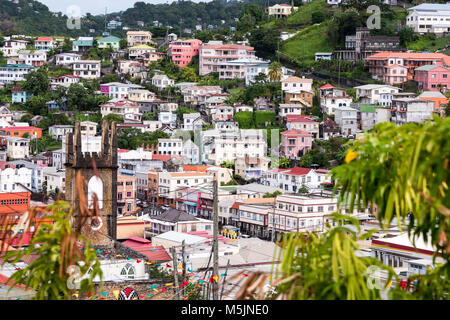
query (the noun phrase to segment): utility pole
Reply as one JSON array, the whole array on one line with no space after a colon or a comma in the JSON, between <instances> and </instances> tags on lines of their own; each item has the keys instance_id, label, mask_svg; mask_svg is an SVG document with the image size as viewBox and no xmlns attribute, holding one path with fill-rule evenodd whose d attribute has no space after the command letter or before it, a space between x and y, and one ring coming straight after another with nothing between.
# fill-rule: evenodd
<instances>
[{"instance_id":1,"label":"utility pole","mask_svg":"<svg viewBox=\"0 0 450 320\"><path fill-rule=\"evenodd\" d=\"M219 264L218 245L218 186L217 175L213 179L214 195L214 200L213 223L213 232L214 236L213 249L213 284L212 288L213 292L213 300L218 300L218 292L217 283L214 278L219 274L218 268Z\"/></svg>"},{"instance_id":2,"label":"utility pole","mask_svg":"<svg viewBox=\"0 0 450 320\"><path fill-rule=\"evenodd\" d=\"M171 250L173 261L173 267L174 277L175 289L176 299L179 300L180 300L178 287L179 288L178 278L177 263L177 259L175 247L172 247Z\"/></svg>"}]
</instances>

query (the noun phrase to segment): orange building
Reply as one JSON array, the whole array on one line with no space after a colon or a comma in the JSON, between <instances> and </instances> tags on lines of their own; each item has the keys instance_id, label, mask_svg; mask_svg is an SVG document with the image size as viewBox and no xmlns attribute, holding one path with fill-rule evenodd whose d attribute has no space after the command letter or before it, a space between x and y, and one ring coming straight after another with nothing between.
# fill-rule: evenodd
<instances>
[{"instance_id":1,"label":"orange building","mask_svg":"<svg viewBox=\"0 0 450 320\"><path fill-rule=\"evenodd\" d=\"M157 171L153 170L151 170L148 174L148 184L147 191L148 189L148 194L147 198L149 202L157 203L158 201L158 196L159 176Z\"/></svg>"},{"instance_id":2,"label":"orange building","mask_svg":"<svg viewBox=\"0 0 450 320\"><path fill-rule=\"evenodd\" d=\"M26 134L28 134L30 138L41 138L42 136L42 129L37 127L29 126L27 127L9 127L1 128L0 131L0 136L5 136L0 141L1 145L6 145L7 141L8 140L4 138L6 137L22 137Z\"/></svg>"},{"instance_id":3,"label":"orange building","mask_svg":"<svg viewBox=\"0 0 450 320\"><path fill-rule=\"evenodd\" d=\"M30 192L17 192L15 193L0 193L0 214L18 214L23 213L30 208Z\"/></svg>"}]
</instances>

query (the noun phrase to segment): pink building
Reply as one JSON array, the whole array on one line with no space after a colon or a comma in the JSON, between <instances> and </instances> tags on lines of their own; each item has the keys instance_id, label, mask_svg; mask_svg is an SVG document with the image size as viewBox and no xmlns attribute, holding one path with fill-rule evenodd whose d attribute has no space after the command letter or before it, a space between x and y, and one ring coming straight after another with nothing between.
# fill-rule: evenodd
<instances>
[{"instance_id":1,"label":"pink building","mask_svg":"<svg viewBox=\"0 0 450 320\"><path fill-rule=\"evenodd\" d=\"M203 41L196 39L192 39L190 40L180 40L174 41L169 44L169 51L173 62L180 67L184 67L189 64L193 57L199 54L199 49Z\"/></svg>"},{"instance_id":2,"label":"pink building","mask_svg":"<svg viewBox=\"0 0 450 320\"><path fill-rule=\"evenodd\" d=\"M132 212L137 209L136 200L137 195L136 177L133 175L119 170L117 177L117 202L118 214L124 214Z\"/></svg>"},{"instance_id":3,"label":"pink building","mask_svg":"<svg viewBox=\"0 0 450 320\"><path fill-rule=\"evenodd\" d=\"M299 158L306 153L306 151L311 149L312 145L312 134L301 130L297 130L288 130L281 133L281 140L280 151L282 156L290 158Z\"/></svg>"},{"instance_id":4,"label":"pink building","mask_svg":"<svg viewBox=\"0 0 450 320\"><path fill-rule=\"evenodd\" d=\"M249 59L253 60L256 59L254 47L235 44L224 44L220 41L214 41L206 44L202 44L200 48L199 57L199 75L205 75L214 72L220 72L220 65L226 62L242 59Z\"/></svg>"},{"instance_id":5,"label":"pink building","mask_svg":"<svg viewBox=\"0 0 450 320\"><path fill-rule=\"evenodd\" d=\"M441 89L445 92L450 86L450 70L449 68L433 64L431 65L426 65L415 69L415 81L417 81L419 90L428 91L440 91Z\"/></svg>"},{"instance_id":6,"label":"pink building","mask_svg":"<svg viewBox=\"0 0 450 320\"><path fill-rule=\"evenodd\" d=\"M406 66L395 64L387 66L384 67L385 69L383 77L383 82L386 84L394 85L395 84L400 84L407 81L407 77L408 69Z\"/></svg>"}]
</instances>

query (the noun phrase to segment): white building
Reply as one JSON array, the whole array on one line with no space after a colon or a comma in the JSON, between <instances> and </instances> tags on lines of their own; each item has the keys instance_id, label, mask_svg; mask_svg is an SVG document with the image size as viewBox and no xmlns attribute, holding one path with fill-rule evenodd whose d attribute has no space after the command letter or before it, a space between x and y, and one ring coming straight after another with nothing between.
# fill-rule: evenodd
<instances>
[{"instance_id":1,"label":"white building","mask_svg":"<svg viewBox=\"0 0 450 320\"><path fill-rule=\"evenodd\" d=\"M13 137L8 137L7 144L7 155L9 159L24 159L29 157L30 145L30 140L25 138Z\"/></svg>"},{"instance_id":2,"label":"white building","mask_svg":"<svg viewBox=\"0 0 450 320\"><path fill-rule=\"evenodd\" d=\"M210 159L213 160L216 165L220 165L225 161L229 162L242 157L260 158L265 157L267 150L267 143L264 137L264 133L262 129L250 129L246 130L242 129L238 131L226 134L222 134L215 139L215 154L210 155Z\"/></svg>"},{"instance_id":3,"label":"white building","mask_svg":"<svg viewBox=\"0 0 450 320\"><path fill-rule=\"evenodd\" d=\"M289 115L301 115L302 113L302 109L303 105L299 104L280 104L279 107L279 115L283 117L285 117Z\"/></svg>"},{"instance_id":4,"label":"white building","mask_svg":"<svg viewBox=\"0 0 450 320\"><path fill-rule=\"evenodd\" d=\"M438 35L442 35L445 33L450 31L450 4L421 3L420 5L412 7L408 9L408 14L406 20L406 25L413 28L415 33L425 34L429 33L433 33Z\"/></svg>"},{"instance_id":5,"label":"white building","mask_svg":"<svg viewBox=\"0 0 450 320\"><path fill-rule=\"evenodd\" d=\"M63 75L63 76L52 78L50 81L51 89L55 91L58 86L62 86L67 88L71 86L72 84L76 84L80 82L80 78L78 76L70 75Z\"/></svg>"},{"instance_id":6,"label":"white building","mask_svg":"<svg viewBox=\"0 0 450 320\"><path fill-rule=\"evenodd\" d=\"M80 60L72 64L73 72L73 74L80 77L84 79L90 80L95 79L99 79L101 75L101 61L99 60Z\"/></svg>"},{"instance_id":7,"label":"white building","mask_svg":"<svg viewBox=\"0 0 450 320\"><path fill-rule=\"evenodd\" d=\"M84 121L80 122L81 135L91 136L95 136L97 132L97 123L89 121Z\"/></svg>"},{"instance_id":8,"label":"white building","mask_svg":"<svg viewBox=\"0 0 450 320\"><path fill-rule=\"evenodd\" d=\"M321 100L321 108L323 112L329 115L334 115L336 110L341 107L349 107L353 100L354 99L350 96L322 96L320 102Z\"/></svg>"},{"instance_id":9,"label":"white building","mask_svg":"<svg viewBox=\"0 0 450 320\"><path fill-rule=\"evenodd\" d=\"M201 185L204 187L210 185L212 182L213 176L206 173L196 172L166 172L164 171L159 173L159 182L158 186L159 190L159 197L163 200L165 204L174 204L174 200L179 197L179 188L184 188L193 187Z\"/></svg>"},{"instance_id":10,"label":"white building","mask_svg":"<svg viewBox=\"0 0 450 320\"><path fill-rule=\"evenodd\" d=\"M331 177L327 175L329 171L321 169L317 170L311 169L309 168L296 167L289 169L272 169L265 172L261 178L261 183L268 186L279 188L288 193L298 193L298 190L304 185L310 193L314 192L318 192L323 189L323 185L331 183Z\"/></svg>"},{"instance_id":11,"label":"white building","mask_svg":"<svg viewBox=\"0 0 450 320\"><path fill-rule=\"evenodd\" d=\"M70 65L70 64L81 60L81 55L73 53L61 53L56 55L55 56L55 60L57 65Z\"/></svg>"},{"instance_id":12,"label":"white building","mask_svg":"<svg viewBox=\"0 0 450 320\"><path fill-rule=\"evenodd\" d=\"M183 143L182 139L164 139L160 138L159 140L158 138L158 154L163 155L182 155L183 151Z\"/></svg>"},{"instance_id":13,"label":"white building","mask_svg":"<svg viewBox=\"0 0 450 320\"><path fill-rule=\"evenodd\" d=\"M6 65L1 65L0 68L0 83L7 84L13 84L13 83L25 80L25 76L29 73L37 69L37 67L33 67L29 65L23 64L8 64Z\"/></svg>"},{"instance_id":14,"label":"white building","mask_svg":"<svg viewBox=\"0 0 450 320\"><path fill-rule=\"evenodd\" d=\"M100 105L100 110L103 118L104 117L109 114L115 114L123 117L126 123L136 122L140 123L142 118L142 114L138 105L130 101L126 100L112 100L104 104Z\"/></svg>"},{"instance_id":15,"label":"white building","mask_svg":"<svg viewBox=\"0 0 450 320\"><path fill-rule=\"evenodd\" d=\"M42 50L21 50L18 55L19 59L20 62L29 65L36 67L39 67L45 64L47 60L47 56L46 51Z\"/></svg>"},{"instance_id":16,"label":"white building","mask_svg":"<svg viewBox=\"0 0 450 320\"><path fill-rule=\"evenodd\" d=\"M194 131L197 129L201 129L203 125L204 122L201 117L200 113L187 113L183 114L183 129L185 130L189 130Z\"/></svg>"},{"instance_id":17,"label":"white building","mask_svg":"<svg viewBox=\"0 0 450 320\"><path fill-rule=\"evenodd\" d=\"M248 86L252 85L256 82L255 77L262 73L263 74L267 76L269 69L269 64L267 63L262 62L260 63L250 64L245 66L246 70L245 71L245 85Z\"/></svg>"},{"instance_id":18,"label":"white building","mask_svg":"<svg viewBox=\"0 0 450 320\"><path fill-rule=\"evenodd\" d=\"M101 84L101 90L102 94L107 95L111 98L118 99L127 99L132 91L144 89L144 87L139 85L133 84L129 84L117 82L111 82L113 83Z\"/></svg>"},{"instance_id":19,"label":"white building","mask_svg":"<svg viewBox=\"0 0 450 320\"><path fill-rule=\"evenodd\" d=\"M43 170L43 174L44 182L46 185L47 194L52 193L50 192L59 193L65 193L65 177L66 177L64 169L59 169L55 167L44 167Z\"/></svg>"},{"instance_id":20,"label":"white building","mask_svg":"<svg viewBox=\"0 0 450 320\"><path fill-rule=\"evenodd\" d=\"M356 98L360 100L361 103L368 104L380 104L381 100L381 94L395 94L399 92L399 88L393 86L387 85L368 84L368 85L359 86L355 87L356 91Z\"/></svg>"},{"instance_id":21,"label":"white building","mask_svg":"<svg viewBox=\"0 0 450 320\"><path fill-rule=\"evenodd\" d=\"M35 192L39 192L42 190L43 176L43 167L40 166L33 163L29 161L23 160L14 160L16 161L11 161L11 164L15 165L16 169L25 168L31 170L31 184L30 189Z\"/></svg>"},{"instance_id":22,"label":"white building","mask_svg":"<svg viewBox=\"0 0 450 320\"><path fill-rule=\"evenodd\" d=\"M24 40L20 40L8 39L10 40L5 40L5 43L3 47L0 47L0 51L2 52L4 57L14 57L18 56L19 51L22 50L26 49L26 48L28 41Z\"/></svg>"},{"instance_id":23,"label":"white building","mask_svg":"<svg viewBox=\"0 0 450 320\"><path fill-rule=\"evenodd\" d=\"M54 139L62 141L63 137L68 133L72 133L74 128L72 125L53 125L53 126L48 127L49 133Z\"/></svg>"},{"instance_id":24,"label":"white building","mask_svg":"<svg viewBox=\"0 0 450 320\"><path fill-rule=\"evenodd\" d=\"M21 186L31 189L31 182L32 170L27 168L23 167L21 168L7 168L3 170L0 170L0 192L6 193L11 192L21 192Z\"/></svg>"},{"instance_id":25,"label":"white building","mask_svg":"<svg viewBox=\"0 0 450 320\"><path fill-rule=\"evenodd\" d=\"M191 164L196 164L200 162L199 156L200 156L199 152L199 148L195 143L190 140L186 140L188 141L185 141L182 148L182 152L183 160Z\"/></svg>"},{"instance_id":26,"label":"white building","mask_svg":"<svg viewBox=\"0 0 450 320\"><path fill-rule=\"evenodd\" d=\"M163 124L169 125L170 127L174 128L176 127L177 115L171 112L159 112L158 115L158 121Z\"/></svg>"},{"instance_id":27,"label":"white building","mask_svg":"<svg viewBox=\"0 0 450 320\"><path fill-rule=\"evenodd\" d=\"M266 10L268 14L269 18L277 18L275 19L285 18L291 15L293 11L299 10L298 9L298 7L292 6L288 4L277 4L275 5L267 8Z\"/></svg>"},{"instance_id":28,"label":"white building","mask_svg":"<svg viewBox=\"0 0 450 320\"><path fill-rule=\"evenodd\" d=\"M420 123L432 118L434 110L434 101L427 100L414 98L399 98L392 101L392 106L391 121L398 125L402 125L408 123Z\"/></svg>"},{"instance_id":29,"label":"white building","mask_svg":"<svg viewBox=\"0 0 450 320\"><path fill-rule=\"evenodd\" d=\"M163 90L168 87L170 86L174 86L175 82L175 80L171 79L166 75L154 75L152 79L152 85L156 86L158 89L159 90Z\"/></svg>"},{"instance_id":30,"label":"white building","mask_svg":"<svg viewBox=\"0 0 450 320\"><path fill-rule=\"evenodd\" d=\"M341 134L345 136L351 135L355 135L358 128L357 116L358 110L355 109L350 107L347 107L343 106L345 107L340 107L335 110L335 122L340 126Z\"/></svg>"}]
</instances>

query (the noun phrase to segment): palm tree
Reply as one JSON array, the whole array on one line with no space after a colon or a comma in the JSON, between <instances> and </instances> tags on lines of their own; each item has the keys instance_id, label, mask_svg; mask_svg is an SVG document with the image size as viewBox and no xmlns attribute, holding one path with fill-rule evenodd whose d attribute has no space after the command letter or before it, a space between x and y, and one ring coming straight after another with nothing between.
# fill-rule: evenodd
<instances>
[{"instance_id":1,"label":"palm tree","mask_svg":"<svg viewBox=\"0 0 450 320\"><path fill-rule=\"evenodd\" d=\"M269 66L268 77L271 82L273 82L280 81L282 76L282 67L280 63L278 62L272 62Z\"/></svg>"}]
</instances>

